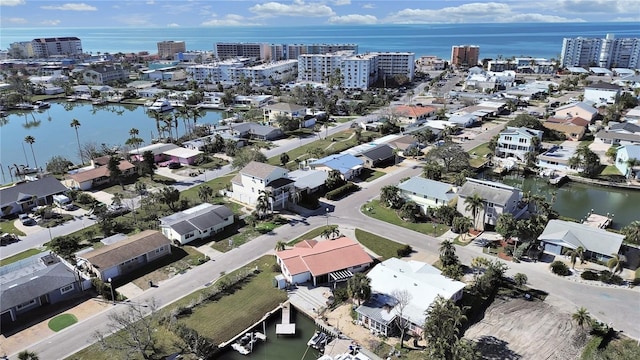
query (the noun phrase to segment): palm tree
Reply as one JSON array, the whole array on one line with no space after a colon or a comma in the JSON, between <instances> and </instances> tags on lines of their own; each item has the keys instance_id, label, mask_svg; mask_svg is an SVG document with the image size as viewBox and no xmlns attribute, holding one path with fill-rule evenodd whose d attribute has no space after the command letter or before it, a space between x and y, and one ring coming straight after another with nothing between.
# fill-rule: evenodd
<instances>
[{"instance_id":1,"label":"palm tree","mask_svg":"<svg viewBox=\"0 0 640 360\"><path fill-rule=\"evenodd\" d=\"M362 303L360 302L368 300L371 294L371 286L370 284L371 280L362 272L357 273L347 281L347 291L350 297L357 300L359 305Z\"/></svg>"},{"instance_id":2,"label":"palm tree","mask_svg":"<svg viewBox=\"0 0 640 360\"><path fill-rule=\"evenodd\" d=\"M81 163L84 164L83 154L81 148L79 138L78 129L81 125L81 124L78 119L73 118L70 124L70 126L74 128L75 130L77 141L79 152L81 159Z\"/></svg>"},{"instance_id":3,"label":"palm tree","mask_svg":"<svg viewBox=\"0 0 640 360\"><path fill-rule=\"evenodd\" d=\"M283 241L278 241L275 246L275 251L282 251L286 249L286 247L287 243Z\"/></svg>"},{"instance_id":4,"label":"palm tree","mask_svg":"<svg viewBox=\"0 0 640 360\"><path fill-rule=\"evenodd\" d=\"M39 356L34 352L27 350L23 350L25 351L21 351L18 355L18 359L21 360L39 360Z\"/></svg>"},{"instance_id":5,"label":"palm tree","mask_svg":"<svg viewBox=\"0 0 640 360\"><path fill-rule=\"evenodd\" d=\"M473 193L472 195L466 198L464 202L466 204L465 211L471 211L474 221L474 230L478 229L477 222L478 214L482 208L483 211L484 203L483 204L484 199L477 193Z\"/></svg>"},{"instance_id":6,"label":"palm tree","mask_svg":"<svg viewBox=\"0 0 640 360\"><path fill-rule=\"evenodd\" d=\"M30 145L36 169L38 168L38 167L35 155L33 148L33 143L35 143L35 139L33 136L29 135L25 137L24 141Z\"/></svg>"},{"instance_id":7,"label":"palm tree","mask_svg":"<svg viewBox=\"0 0 640 360\"><path fill-rule=\"evenodd\" d=\"M209 196L210 198L213 194L213 189L207 185L202 185L198 190L198 195L201 201L205 202L204 203L208 202Z\"/></svg>"},{"instance_id":8,"label":"palm tree","mask_svg":"<svg viewBox=\"0 0 640 360\"><path fill-rule=\"evenodd\" d=\"M568 253L572 266L572 270L575 266L575 264L577 260L577 258L580 258L581 262L581 264L584 263L584 251L585 249L581 246L580 246L575 249L570 250Z\"/></svg>"},{"instance_id":9,"label":"palm tree","mask_svg":"<svg viewBox=\"0 0 640 360\"><path fill-rule=\"evenodd\" d=\"M629 158L626 162L627 170L627 174L623 174L627 176L627 178L630 178L634 176L634 167L640 165L640 159L633 158Z\"/></svg>"},{"instance_id":10,"label":"palm tree","mask_svg":"<svg viewBox=\"0 0 640 360\"><path fill-rule=\"evenodd\" d=\"M380 192L380 201L383 206L393 208L391 209L396 209L401 207L402 199L400 195L400 191L398 187L391 185L387 185L382 188Z\"/></svg>"},{"instance_id":11,"label":"palm tree","mask_svg":"<svg viewBox=\"0 0 640 360\"><path fill-rule=\"evenodd\" d=\"M454 243L448 240L444 240L441 244L439 251L440 252L439 257L441 264L443 268L452 265L456 265L459 261L455 251Z\"/></svg>"},{"instance_id":12,"label":"palm tree","mask_svg":"<svg viewBox=\"0 0 640 360\"><path fill-rule=\"evenodd\" d=\"M623 272L624 257L618 254L612 254L613 257L607 261L607 267L615 274Z\"/></svg>"},{"instance_id":13,"label":"palm tree","mask_svg":"<svg viewBox=\"0 0 640 360\"><path fill-rule=\"evenodd\" d=\"M572 314L572 318L577 324L579 327L584 329L585 325L590 325L592 321L592 320L586 308L582 307Z\"/></svg>"},{"instance_id":14,"label":"palm tree","mask_svg":"<svg viewBox=\"0 0 640 360\"><path fill-rule=\"evenodd\" d=\"M329 238L334 239L340 236L341 234L337 225L333 225L324 229L320 235L322 237L329 239Z\"/></svg>"},{"instance_id":15,"label":"palm tree","mask_svg":"<svg viewBox=\"0 0 640 360\"><path fill-rule=\"evenodd\" d=\"M625 241L631 243L636 244L640 244L640 221L633 221L622 229L622 234L626 235L625 236Z\"/></svg>"}]
</instances>

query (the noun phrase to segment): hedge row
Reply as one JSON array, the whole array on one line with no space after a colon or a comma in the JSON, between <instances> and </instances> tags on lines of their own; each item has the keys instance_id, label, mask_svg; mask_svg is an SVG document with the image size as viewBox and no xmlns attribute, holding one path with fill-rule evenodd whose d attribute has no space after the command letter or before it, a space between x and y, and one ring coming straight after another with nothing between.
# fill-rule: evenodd
<instances>
[{"instance_id":1,"label":"hedge row","mask_svg":"<svg viewBox=\"0 0 640 360\"><path fill-rule=\"evenodd\" d=\"M325 198L329 200L336 200L341 198L353 192L360 190L360 186L357 185L351 182L348 182L348 183L338 188L328 192L325 194Z\"/></svg>"}]
</instances>

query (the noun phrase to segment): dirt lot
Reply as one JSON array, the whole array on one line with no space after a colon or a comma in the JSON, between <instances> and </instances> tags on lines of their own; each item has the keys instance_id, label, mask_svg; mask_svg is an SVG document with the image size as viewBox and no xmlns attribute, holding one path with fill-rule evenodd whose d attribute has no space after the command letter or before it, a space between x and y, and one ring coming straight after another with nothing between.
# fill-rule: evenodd
<instances>
[{"instance_id":1,"label":"dirt lot","mask_svg":"<svg viewBox=\"0 0 640 360\"><path fill-rule=\"evenodd\" d=\"M572 340L581 331L571 320L571 315L558 312L555 308L541 301L527 301L523 299L496 299L486 312L484 318L466 331L465 338L472 339L478 343L478 348L482 351L484 359L551 359L564 360L577 359L582 350L574 345Z\"/></svg>"}]
</instances>

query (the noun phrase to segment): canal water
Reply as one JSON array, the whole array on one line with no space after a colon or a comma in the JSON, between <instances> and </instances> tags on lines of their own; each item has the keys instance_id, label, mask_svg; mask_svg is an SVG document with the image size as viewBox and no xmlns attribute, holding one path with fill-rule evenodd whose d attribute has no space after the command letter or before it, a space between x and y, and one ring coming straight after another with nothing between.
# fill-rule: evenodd
<instances>
[{"instance_id":1,"label":"canal water","mask_svg":"<svg viewBox=\"0 0 640 360\"><path fill-rule=\"evenodd\" d=\"M542 195L550 201L554 200L553 207L560 215L579 220L583 219L592 210L598 214L605 215L609 214L613 216L612 228L618 230L632 222L640 219L640 190L605 187L574 182L565 183L559 187L550 185L546 179L533 176L523 177L518 175L510 174L497 179L503 183L533 194ZM487 179L494 176L486 174Z\"/></svg>"},{"instance_id":2,"label":"canal water","mask_svg":"<svg viewBox=\"0 0 640 360\"><path fill-rule=\"evenodd\" d=\"M314 321L305 315L292 308L291 317L291 321L296 322L296 332L295 336L277 336L275 333L276 324L280 322L281 316L279 312L266 321L265 325L267 338L266 342L257 342L252 353L248 355L242 355L235 351L229 347L227 351L219 356L220 359L231 360L251 359L262 360L296 359L305 360L316 360L320 355L318 351L312 348L308 348L306 343L313 335L316 329ZM263 327L260 325L254 330L263 332Z\"/></svg>"},{"instance_id":3,"label":"canal water","mask_svg":"<svg viewBox=\"0 0 640 360\"><path fill-rule=\"evenodd\" d=\"M8 117L0 119L0 165L8 178L7 167L14 164L35 165L30 146L23 141L29 135L35 138L33 149L38 167L44 168L46 163L52 156L61 155L74 162L79 162L78 147L75 130L70 125L72 119L77 119L81 124L77 131L81 143L94 142L99 145L104 143L110 146L123 145L129 137L129 129L134 128L139 130L139 137L149 144L152 138L158 137L155 120L146 113L143 106L129 105L117 105L95 106L86 102L69 103L65 102L54 102L49 109L41 111L33 111L18 113L12 112ZM197 124L217 124L222 117L222 111L206 111L204 117L197 120ZM185 133L183 121L178 119L178 132L180 136Z\"/></svg>"}]
</instances>

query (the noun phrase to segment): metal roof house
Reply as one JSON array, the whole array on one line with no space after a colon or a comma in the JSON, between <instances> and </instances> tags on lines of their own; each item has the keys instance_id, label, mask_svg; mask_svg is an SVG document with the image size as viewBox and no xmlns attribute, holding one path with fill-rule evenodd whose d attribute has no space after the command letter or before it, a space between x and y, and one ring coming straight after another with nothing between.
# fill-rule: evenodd
<instances>
[{"instance_id":1,"label":"metal roof house","mask_svg":"<svg viewBox=\"0 0 640 360\"><path fill-rule=\"evenodd\" d=\"M543 244L545 251L555 254L562 254L563 248L574 249L581 247L585 250L585 257L595 259L601 261L606 261L611 258L613 254L618 254L624 238L624 236L584 224L571 222L560 220L550 220L543 232L538 238Z\"/></svg>"},{"instance_id":2,"label":"metal roof house","mask_svg":"<svg viewBox=\"0 0 640 360\"><path fill-rule=\"evenodd\" d=\"M313 161L309 164L312 169L322 170L328 172L335 170L339 171L345 180L350 180L359 175L364 163L364 161L351 154L335 154Z\"/></svg>"},{"instance_id":3,"label":"metal roof house","mask_svg":"<svg viewBox=\"0 0 640 360\"><path fill-rule=\"evenodd\" d=\"M421 210L424 214L428 214L429 208L434 208L449 204L452 200L456 198L456 187L450 184L424 178L420 176L415 176L399 184L400 193L403 198L408 201L414 201L420 206Z\"/></svg>"},{"instance_id":4,"label":"metal roof house","mask_svg":"<svg viewBox=\"0 0 640 360\"><path fill-rule=\"evenodd\" d=\"M224 205L213 205L208 203L204 203L191 208L159 219L162 234L170 240L178 245L183 245L198 239L206 238L225 229L235 221L233 212Z\"/></svg>"}]
</instances>

